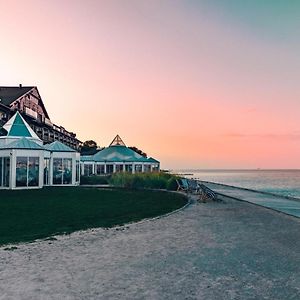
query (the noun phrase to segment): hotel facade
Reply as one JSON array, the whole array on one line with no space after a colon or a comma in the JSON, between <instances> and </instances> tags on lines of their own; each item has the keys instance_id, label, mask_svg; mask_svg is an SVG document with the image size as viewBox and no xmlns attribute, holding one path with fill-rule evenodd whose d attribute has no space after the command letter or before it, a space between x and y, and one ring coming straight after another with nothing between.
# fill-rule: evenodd
<instances>
[{"instance_id":1,"label":"hotel facade","mask_svg":"<svg viewBox=\"0 0 300 300\"><path fill-rule=\"evenodd\" d=\"M18 111L30 126L36 134L43 142L45 144L51 143L55 141L59 141L76 150L80 149L82 142L76 138L76 134L65 129L63 126L54 124L51 120L46 109L37 87L33 86L24 86L20 85L16 87L0 86L0 127L2 126Z\"/></svg>"},{"instance_id":2,"label":"hotel facade","mask_svg":"<svg viewBox=\"0 0 300 300\"><path fill-rule=\"evenodd\" d=\"M88 156L81 156L79 151L81 144L74 133L71 134L60 127L61 131L56 130L50 120L36 87L29 87L25 88L21 87L15 88L0 88L0 135L0 189L22 189L41 188L45 186L75 186L80 184L80 176L105 175L121 172L135 173L148 172L156 172L160 170L160 162L156 159L143 156L127 147L121 138L117 135L108 147L100 150L96 154Z\"/></svg>"}]
</instances>

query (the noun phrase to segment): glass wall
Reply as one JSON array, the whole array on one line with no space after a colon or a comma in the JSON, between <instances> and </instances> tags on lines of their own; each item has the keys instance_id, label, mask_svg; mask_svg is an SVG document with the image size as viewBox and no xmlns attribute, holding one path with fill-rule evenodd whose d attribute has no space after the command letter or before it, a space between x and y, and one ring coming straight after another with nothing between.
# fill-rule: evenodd
<instances>
[{"instance_id":1,"label":"glass wall","mask_svg":"<svg viewBox=\"0 0 300 300\"><path fill-rule=\"evenodd\" d=\"M142 172L142 165L140 164L136 164L135 167L135 172L138 173Z\"/></svg>"},{"instance_id":2,"label":"glass wall","mask_svg":"<svg viewBox=\"0 0 300 300\"><path fill-rule=\"evenodd\" d=\"M50 158L45 158L44 161L44 185L49 185L49 180L50 182L49 178L50 162Z\"/></svg>"},{"instance_id":3,"label":"glass wall","mask_svg":"<svg viewBox=\"0 0 300 300\"><path fill-rule=\"evenodd\" d=\"M39 184L39 158L37 157L17 157L16 160L16 187L33 186L38 186Z\"/></svg>"},{"instance_id":4,"label":"glass wall","mask_svg":"<svg viewBox=\"0 0 300 300\"><path fill-rule=\"evenodd\" d=\"M27 180L28 162L28 158L26 157L17 157L16 160L16 187L20 187L27 186Z\"/></svg>"},{"instance_id":5,"label":"glass wall","mask_svg":"<svg viewBox=\"0 0 300 300\"><path fill-rule=\"evenodd\" d=\"M71 184L72 182L72 159L66 158L64 159L63 160L63 184Z\"/></svg>"},{"instance_id":6,"label":"glass wall","mask_svg":"<svg viewBox=\"0 0 300 300\"><path fill-rule=\"evenodd\" d=\"M80 161L76 161L76 182L79 182L80 180Z\"/></svg>"},{"instance_id":7,"label":"glass wall","mask_svg":"<svg viewBox=\"0 0 300 300\"><path fill-rule=\"evenodd\" d=\"M105 166L103 165L96 165L96 174L99 175L106 173L105 172Z\"/></svg>"},{"instance_id":8,"label":"glass wall","mask_svg":"<svg viewBox=\"0 0 300 300\"><path fill-rule=\"evenodd\" d=\"M91 164L84 164L84 174L85 176L89 176L92 175L93 171L93 165Z\"/></svg>"},{"instance_id":9,"label":"glass wall","mask_svg":"<svg viewBox=\"0 0 300 300\"><path fill-rule=\"evenodd\" d=\"M39 158L37 157L29 157L28 160L28 186L38 186L39 184Z\"/></svg>"},{"instance_id":10,"label":"glass wall","mask_svg":"<svg viewBox=\"0 0 300 300\"><path fill-rule=\"evenodd\" d=\"M116 170L117 174L118 172L122 172L123 170L123 165L116 165Z\"/></svg>"},{"instance_id":11,"label":"glass wall","mask_svg":"<svg viewBox=\"0 0 300 300\"><path fill-rule=\"evenodd\" d=\"M132 173L132 164L128 165L125 165L125 171L128 172Z\"/></svg>"},{"instance_id":12,"label":"glass wall","mask_svg":"<svg viewBox=\"0 0 300 300\"><path fill-rule=\"evenodd\" d=\"M144 167L144 172L150 172L151 170L151 165L147 164L145 164Z\"/></svg>"},{"instance_id":13,"label":"glass wall","mask_svg":"<svg viewBox=\"0 0 300 300\"><path fill-rule=\"evenodd\" d=\"M0 157L0 188L3 184L3 159L4 158Z\"/></svg>"},{"instance_id":14,"label":"glass wall","mask_svg":"<svg viewBox=\"0 0 300 300\"><path fill-rule=\"evenodd\" d=\"M159 171L159 165L157 164L153 165L152 166L152 171L155 172Z\"/></svg>"},{"instance_id":15,"label":"glass wall","mask_svg":"<svg viewBox=\"0 0 300 300\"><path fill-rule=\"evenodd\" d=\"M72 184L72 159L66 158L54 158L53 161L53 184Z\"/></svg>"},{"instance_id":16,"label":"glass wall","mask_svg":"<svg viewBox=\"0 0 300 300\"><path fill-rule=\"evenodd\" d=\"M0 187L9 187L10 181L10 158L8 157L0 157Z\"/></svg>"},{"instance_id":17,"label":"glass wall","mask_svg":"<svg viewBox=\"0 0 300 300\"><path fill-rule=\"evenodd\" d=\"M62 162L62 158L54 158L53 161L53 184L62 184L62 174L63 170L62 169L63 167Z\"/></svg>"},{"instance_id":18,"label":"glass wall","mask_svg":"<svg viewBox=\"0 0 300 300\"><path fill-rule=\"evenodd\" d=\"M10 181L10 158L8 157L4 157L3 160L3 186L5 187L9 187Z\"/></svg>"},{"instance_id":19,"label":"glass wall","mask_svg":"<svg viewBox=\"0 0 300 300\"><path fill-rule=\"evenodd\" d=\"M107 164L106 167L106 173L108 174L112 174L113 172L113 165L111 164Z\"/></svg>"}]
</instances>

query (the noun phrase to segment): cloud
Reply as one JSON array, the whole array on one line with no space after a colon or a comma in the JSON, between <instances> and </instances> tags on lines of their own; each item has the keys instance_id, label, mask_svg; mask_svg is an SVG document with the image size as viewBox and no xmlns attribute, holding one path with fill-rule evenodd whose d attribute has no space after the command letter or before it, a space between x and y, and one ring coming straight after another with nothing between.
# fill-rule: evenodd
<instances>
[{"instance_id":1,"label":"cloud","mask_svg":"<svg viewBox=\"0 0 300 300\"><path fill-rule=\"evenodd\" d=\"M244 139L259 138L263 139L282 140L293 140L295 141L300 140L300 133L299 131L295 131L297 132L278 134L280 133L271 133L253 134L233 133L229 133L221 135L224 137L239 139Z\"/></svg>"}]
</instances>

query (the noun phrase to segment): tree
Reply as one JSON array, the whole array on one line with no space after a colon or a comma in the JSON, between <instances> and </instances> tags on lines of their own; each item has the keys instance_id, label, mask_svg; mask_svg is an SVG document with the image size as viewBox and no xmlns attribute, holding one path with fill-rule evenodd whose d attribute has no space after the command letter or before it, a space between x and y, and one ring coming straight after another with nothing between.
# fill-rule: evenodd
<instances>
[{"instance_id":1,"label":"tree","mask_svg":"<svg viewBox=\"0 0 300 300\"><path fill-rule=\"evenodd\" d=\"M97 151L97 147L98 147L96 142L93 140L88 140L84 142L81 148L81 154L84 155L92 155L96 153Z\"/></svg>"},{"instance_id":2,"label":"tree","mask_svg":"<svg viewBox=\"0 0 300 300\"><path fill-rule=\"evenodd\" d=\"M146 158L147 158L147 154L141 150L134 146L130 147L127 147L130 149L141 155Z\"/></svg>"}]
</instances>

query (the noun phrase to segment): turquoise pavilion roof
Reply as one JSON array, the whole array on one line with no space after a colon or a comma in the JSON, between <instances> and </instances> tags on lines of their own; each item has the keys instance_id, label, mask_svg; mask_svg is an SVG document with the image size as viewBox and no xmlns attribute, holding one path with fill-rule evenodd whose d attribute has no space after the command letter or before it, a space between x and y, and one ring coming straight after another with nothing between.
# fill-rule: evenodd
<instances>
[{"instance_id":1,"label":"turquoise pavilion roof","mask_svg":"<svg viewBox=\"0 0 300 300\"><path fill-rule=\"evenodd\" d=\"M22 149L39 150L44 150L44 148L33 141L30 140L26 138L23 138L19 139L6 145L1 146L0 149Z\"/></svg>"},{"instance_id":2,"label":"turquoise pavilion roof","mask_svg":"<svg viewBox=\"0 0 300 300\"><path fill-rule=\"evenodd\" d=\"M58 141L55 141L50 144L45 145L44 148L47 150L54 152L75 152L77 151L73 149L62 143Z\"/></svg>"},{"instance_id":3,"label":"turquoise pavilion roof","mask_svg":"<svg viewBox=\"0 0 300 300\"><path fill-rule=\"evenodd\" d=\"M13 117L6 123L3 125L3 129L5 129L7 133L6 136L11 137L25 137L39 139L39 138L36 134L28 124L23 118L18 111L17 111Z\"/></svg>"},{"instance_id":4,"label":"turquoise pavilion roof","mask_svg":"<svg viewBox=\"0 0 300 300\"><path fill-rule=\"evenodd\" d=\"M83 161L94 161L94 156L92 155L84 155L80 157L80 160Z\"/></svg>"},{"instance_id":5,"label":"turquoise pavilion roof","mask_svg":"<svg viewBox=\"0 0 300 300\"><path fill-rule=\"evenodd\" d=\"M152 158L150 160L137 153L131 149L125 146L125 144L119 136L118 134L109 146L98 152L94 155L85 156L81 156L81 161L90 161L112 163L134 163L132 162L138 163L146 162L150 163L153 162L160 163Z\"/></svg>"},{"instance_id":6,"label":"turquoise pavilion roof","mask_svg":"<svg viewBox=\"0 0 300 300\"><path fill-rule=\"evenodd\" d=\"M151 162L155 163L159 163L159 161L151 157L149 159L148 157L148 162L150 162L153 163Z\"/></svg>"},{"instance_id":7,"label":"turquoise pavilion roof","mask_svg":"<svg viewBox=\"0 0 300 300\"><path fill-rule=\"evenodd\" d=\"M99 162L143 162L148 160L144 158L144 157L130 149L125 146L111 146L109 147L104 149L100 151L96 154L94 156L94 161Z\"/></svg>"}]
</instances>

